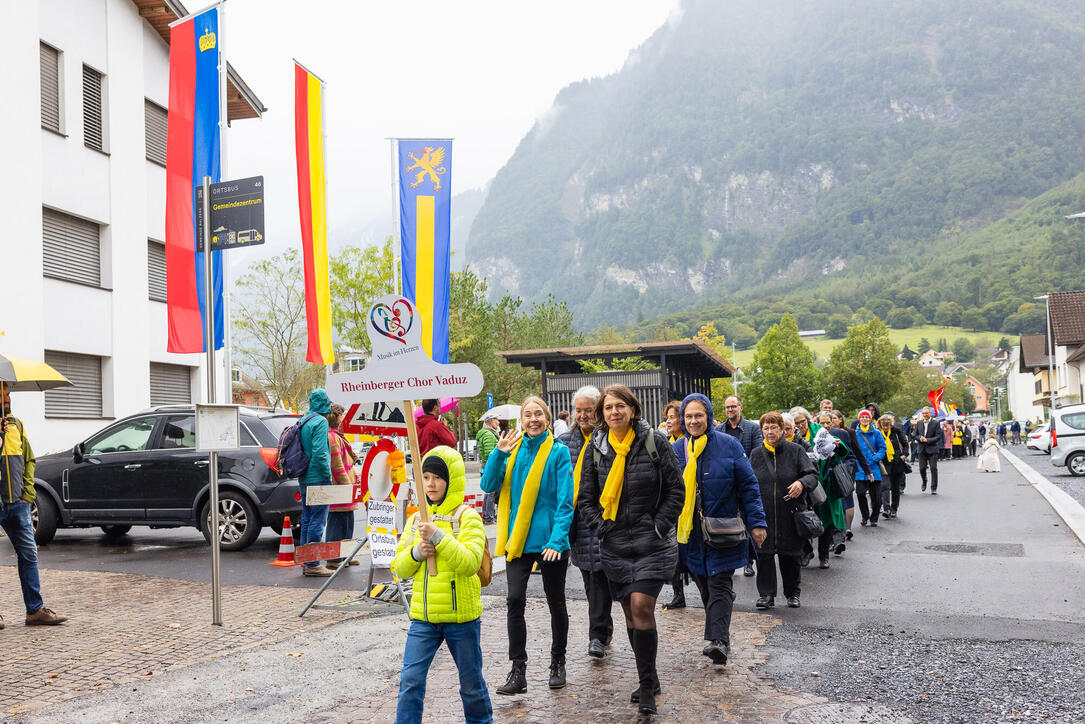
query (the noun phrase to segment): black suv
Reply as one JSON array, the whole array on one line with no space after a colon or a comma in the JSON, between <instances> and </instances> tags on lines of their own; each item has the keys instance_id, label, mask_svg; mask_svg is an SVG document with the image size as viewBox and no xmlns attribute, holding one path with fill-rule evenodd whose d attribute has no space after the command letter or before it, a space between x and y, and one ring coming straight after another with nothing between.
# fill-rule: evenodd
<instances>
[{"instance_id":1,"label":"black suv","mask_svg":"<svg viewBox=\"0 0 1085 724\"><path fill-rule=\"evenodd\" d=\"M72 451L38 457L36 472L37 497L32 511L36 540L41 545L53 540L57 527L101 527L107 535L124 535L134 524L158 528L196 526L210 542L209 509L208 454L195 451L194 405L162 406L121 419L74 446ZM255 540L264 524L281 534L284 515L290 515L296 527L300 522L301 504L297 479L286 479L273 469L280 432L297 422L299 416L283 411L264 412L241 407L241 448L218 454L220 499L221 549L242 550Z\"/></svg>"}]
</instances>

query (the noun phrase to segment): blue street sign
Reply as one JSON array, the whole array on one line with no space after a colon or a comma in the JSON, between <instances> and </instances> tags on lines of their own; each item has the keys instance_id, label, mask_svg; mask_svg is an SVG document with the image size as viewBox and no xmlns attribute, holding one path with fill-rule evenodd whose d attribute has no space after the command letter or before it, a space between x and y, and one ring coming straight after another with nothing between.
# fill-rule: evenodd
<instances>
[{"instance_id":1,"label":"blue street sign","mask_svg":"<svg viewBox=\"0 0 1085 724\"><path fill-rule=\"evenodd\" d=\"M493 397L492 393L488 393L487 396L487 409L492 409L493 407Z\"/></svg>"}]
</instances>

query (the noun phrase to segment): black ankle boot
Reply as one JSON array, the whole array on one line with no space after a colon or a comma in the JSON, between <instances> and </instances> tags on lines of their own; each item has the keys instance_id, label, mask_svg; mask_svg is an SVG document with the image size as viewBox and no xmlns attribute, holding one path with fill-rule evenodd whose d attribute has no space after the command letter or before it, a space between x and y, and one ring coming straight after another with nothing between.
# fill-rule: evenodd
<instances>
[{"instance_id":1,"label":"black ankle boot","mask_svg":"<svg viewBox=\"0 0 1085 724\"><path fill-rule=\"evenodd\" d=\"M508 695L526 693L527 689L526 674L526 664L521 662L514 662L510 672L505 683L496 690L497 694Z\"/></svg>"},{"instance_id":2,"label":"black ankle boot","mask_svg":"<svg viewBox=\"0 0 1085 724\"><path fill-rule=\"evenodd\" d=\"M549 688L553 690L564 688L566 684L566 678L565 657L552 657L550 668Z\"/></svg>"},{"instance_id":3,"label":"black ankle boot","mask_svg":"<svg viewBox=\"0 0 1085 724\"><path fill-rule=\"evenodd\" d=\"M685 608L686 604L684 593L684 586L681 574L676 574L672 580L671 584L673 592L672 600L663 605L663 610L667 610Z\"/></svg>"}]
</instances>

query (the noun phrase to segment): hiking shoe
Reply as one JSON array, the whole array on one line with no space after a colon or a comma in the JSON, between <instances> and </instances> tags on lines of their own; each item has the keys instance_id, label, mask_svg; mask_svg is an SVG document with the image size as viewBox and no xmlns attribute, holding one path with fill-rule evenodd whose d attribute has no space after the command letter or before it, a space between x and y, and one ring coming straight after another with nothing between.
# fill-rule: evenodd
<instances>
[{"instance_id":1,"label":"hiking shoe","mask_svg":"<svg viewBox=\"0 0 1085 724\"><path fill-rule=\"evenodd\" d=\"M59 625L66 621L67 617L61 616L57 614L52 610L43 605L39 610L32 614L27 615L25 621L25 625L29 626L50 625Z\"/></svg>"},{"instance_id":2,"label":"hiking shoe","mask_svg":"<svg viewBox=\"0 0 1085 724\"><path fill-rule=\"evenodd\" d=\"M671 600L663 605L663 610L671 610L685 608L686 606L686 601L684 595L676 593Z\"/></svg>"},{"instance_id":3,"label":"hiking shoe","mask_svg":"<svg viewBox=\"0 0 1085 724\"><path fill-rule=\"evenodd\" d=\"M312 567L303 567L303 576L312 577L328 577L332 575L333 570L323 565L320 565Z\"/></svg>"},{"instance_id":4,"label":"hiking shoe","mask_svg":"<svg viewBox=\"0 0 1085 724\"><path fill-rule=\"evenodd\" d=\"M548 683L549 688L553 690L564 688L566 685L566 671L564 659L553 659L550 668L550 675Z\"/></svg>"},{"instance_id":5,"label":"hiking shoe","mask_svg":"<svg viewBox=\"0 0 1085 724\"><path fill-rule=\"evenodd\" d=\"M510 695L526 693L527 689L526 675L526 666L523 664L518 664L514 663L505 683L500 687L496 689L496 693L503 695Z\"/></svg>"}]
</instances>

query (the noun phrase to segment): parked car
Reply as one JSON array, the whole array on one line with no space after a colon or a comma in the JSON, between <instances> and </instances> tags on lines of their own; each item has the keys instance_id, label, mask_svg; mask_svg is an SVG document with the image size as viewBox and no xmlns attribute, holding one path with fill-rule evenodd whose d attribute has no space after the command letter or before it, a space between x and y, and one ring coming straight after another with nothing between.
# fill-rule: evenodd
<instances>
[{"instance_id":1,"label":"parked car","mask_svg":"<svg viewBox=\"0 0 1085 724\"><path fill-rule=\"evenodd\" d=\"M51 542L58 527L100 527L108 535L124 535L135 525L159 528L194 526L210 541L210 488L208 478L208 454L195 451L194 405L161 406L119 420L75 445L71 451L38 457L35 476L38 495L31 512L38 544ZM220 544L223 550L243 550L255 540L264 524L281 534L284 516L289 515L296 526L300 521L301 503L297 479L284 478L274 468L280 432L296 422L299 416L283 411L258 411L243 407L240 411L241 449L218 453L219 482Z\"/></svg>"},{"instance_id":2,"label":"parked car","mask_svg":"<svg viewBox=\"0 0 1085 724\"><path fill-rule=\"evenodd\" d=\"M1051 416L1054 432L1051 450L1051 463L1058 467L1066 467L1074 476L1085 476L1085 404L1074 404L1053 410Z\"/></svg>"},{"instance_id":3,"label":"parked car","mask_svg":"<svg viewBox=\"0 0 1085 724\"><path fill-rule=\"evenodd\" d=\"M1050 444L1051 440L1049 423L1045 423L1039 427L1034 429L1028 434L1025 447L1045 453L1050 453Z\"/></svg>"}]
</instances>

